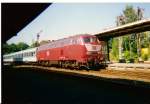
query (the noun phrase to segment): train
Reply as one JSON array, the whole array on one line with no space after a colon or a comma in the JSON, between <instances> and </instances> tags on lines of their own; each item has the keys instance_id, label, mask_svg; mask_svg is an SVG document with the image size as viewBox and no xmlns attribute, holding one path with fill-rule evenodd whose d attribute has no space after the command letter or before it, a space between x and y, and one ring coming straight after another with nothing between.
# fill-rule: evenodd
<instances>
[{"instance_id":1,"label":"train","mask_svg":"<svg viewBox=\"0 0 150 104\"><path fill-rule=\"evenodd\" d=\"M105 60L105 56L106 56L104 51L105 45L104 41L99 41L97 37L89 34L82 34L80 35L76 35L61 39L53 41L43 45L33 48L28 49L13 53L5 55L3 55L3 60L4 62L31 63L35 63L41 65L48 65L46 66L56 65L62 67L78 67L76 68L84 67L91 68L89 67L97 66L101 65Z\"/></svg>"}]
</instances>

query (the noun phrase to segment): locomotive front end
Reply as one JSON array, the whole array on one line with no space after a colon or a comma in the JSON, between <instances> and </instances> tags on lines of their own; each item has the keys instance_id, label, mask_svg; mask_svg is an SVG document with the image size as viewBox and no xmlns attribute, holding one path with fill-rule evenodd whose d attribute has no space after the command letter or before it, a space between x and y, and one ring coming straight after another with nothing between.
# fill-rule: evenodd
<instances>
[{"instance_id":1,"label":"locomotive front end","mask_svg":"<svg viewBox=\"0 0 150 104\"><path fill-rule=\"evenodd\" d=\"M102 44L103 45L101 41L100 42L96 36L86 36L84 37L83 38L83 44L85 45L86 51L86 57L87 65L90 66L95 66L99 65L103 60L104 62L104 56L102 52L102 46L103 48Z\"/></svg>"}]
</instances>

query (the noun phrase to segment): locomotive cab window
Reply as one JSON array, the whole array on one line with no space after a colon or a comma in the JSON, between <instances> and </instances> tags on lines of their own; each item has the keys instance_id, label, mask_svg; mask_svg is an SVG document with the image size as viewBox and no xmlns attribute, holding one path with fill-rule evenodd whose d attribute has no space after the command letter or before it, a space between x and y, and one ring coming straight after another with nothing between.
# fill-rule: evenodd
<instances>
[{"instance_id":1,"label":"locomotive cab window","mask_svg":"<svg viewBox=\"0 0 150 104\"><path fill-rule=\"evenodd\" d=\"M83 39L84 43L90 43L94 42L95 43L99 43L98 39L95 37L84 37Z\"/></svg>"}]
</instances>

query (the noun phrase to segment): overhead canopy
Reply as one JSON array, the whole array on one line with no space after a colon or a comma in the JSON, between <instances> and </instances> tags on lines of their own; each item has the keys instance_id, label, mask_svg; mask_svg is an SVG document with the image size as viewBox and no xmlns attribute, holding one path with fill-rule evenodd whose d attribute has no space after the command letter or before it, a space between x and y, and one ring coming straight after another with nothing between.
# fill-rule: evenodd
<instances>
[{"instance_id":1,"label":"overhead canopy","mask_svg":"<svg viewBox=\"0 0 150 104\"><path fill-rule=\"evenodd\" d=\"M101 40L107 40L113 37L116 37L125 35L133 33L137 33L146 31L150 31L150 18L148 19L146 19L130 23L120 26L113 28L109 28L111 29L104 30L97 34L94 34Z\"/></svg>"},{"instance_id":2,"label":"overhead canopy","mask_svg":"<svg viewBox=\"0 0 150 104\"><path fill-rule=\"evenodd\" d=\"M2 42L5 42L13 36L15 35L28 24L42 12L51 4L49 3L2 3Z\"/></svg>"}]
</instances>

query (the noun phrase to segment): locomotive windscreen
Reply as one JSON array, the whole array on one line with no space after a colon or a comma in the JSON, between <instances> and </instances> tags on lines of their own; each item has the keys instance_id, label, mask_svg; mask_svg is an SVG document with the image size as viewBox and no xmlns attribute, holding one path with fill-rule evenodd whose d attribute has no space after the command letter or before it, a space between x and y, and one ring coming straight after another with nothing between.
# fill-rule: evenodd
<instances>
[{"instance_id":1,"label":"locomotive windscreen","mask_svg":"<svg viewBox=\"0 0 150 104\"><path fill-rule=\"evenodd\" d=\"M85 43L99 43L98 39L95 37L85 37L83 38L84 42Z\"/></svg>"}]
</instances>

